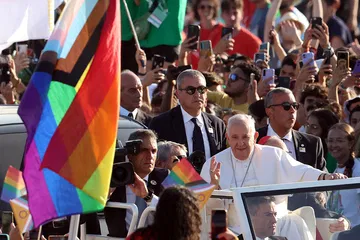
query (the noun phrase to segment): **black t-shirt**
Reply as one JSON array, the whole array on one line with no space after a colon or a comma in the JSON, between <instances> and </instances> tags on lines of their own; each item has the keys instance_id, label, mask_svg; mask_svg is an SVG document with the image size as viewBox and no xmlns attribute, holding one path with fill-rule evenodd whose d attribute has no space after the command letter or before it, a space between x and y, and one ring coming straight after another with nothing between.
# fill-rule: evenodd
<instances>
[{"instance_id":1,"label":"black t-shirt","mask_svg":"<svg viewBox=\"0 0 360 240\"><path fill-rule=\"evenodd\" d=\"M351 34L348 28L344 22L338 17L337 16L333 16L328 20L327 24L329 28L330 40L331 43L331 39L336 36L341 38L343 41L345 45L347 45L353 42Z\"/></svg>"}]
</instances>

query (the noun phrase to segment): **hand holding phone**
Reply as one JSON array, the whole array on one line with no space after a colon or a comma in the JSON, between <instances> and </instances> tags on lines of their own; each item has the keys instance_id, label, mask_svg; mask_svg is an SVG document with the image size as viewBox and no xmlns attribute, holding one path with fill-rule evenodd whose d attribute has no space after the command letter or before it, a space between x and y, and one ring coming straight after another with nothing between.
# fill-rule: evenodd
<instances>
[{"instance_id":1,"label":"hand holding phone","mask_svg":"<svg viewBox=\"0 0 360 240\"><path fill-rule=\"evenodd\" d=\"M194 38L191 42L190 40L191 46L189 48L194 50L197 49L197 43L199 42L200 36L200 31L201 27L198 25L189 25L188 27L188 31L187 38Z\"/></svg>"},{"instance_id":2,"label":"hand holding phone","mask_svg":"<svg viewBox=\"0 0 360 240\"><path fill-rule=\"evenodd\" d=\"M212 211L211 234L211 238L212 240L216 240L218 239L217 236L222 233L226 232L227 226L227 215L226 210L214 210Z\"/></svg>"},{"instance_id":3,"label":"hand holding phone","mask_svg":"<svg viewBox=\"0 0 360 240\"><path fill-rule=\"evenodd\" d=\"M162 68L164 67L165 57L155 54L153 57L152 62L152 70L156 69L157 67Z\"/></svg>"},{"instance_id":4,"label":"hand holding phone","mask_svg":"<svg viewBox=\"0 0 360 240\"><path fill-rule=\"evenodd\" d=\"M305 52L307 53L303 53L302 56L301 54L302 60L303 65L309 65L313 67L316 67L314 59L314 54L311 52Z\"/></svg>"},{"instance_id":5,"label":"hand holding phone","mask_svg":"<svg viewBox=\"0 0 360 240\"><path fill-rule=\"evenodd\" d=\"M10 211L3 211L2 214L2 233L9 234L11 229L11 225L14 221L13 217L13 213Z\"/></svg>"}]
</instances>

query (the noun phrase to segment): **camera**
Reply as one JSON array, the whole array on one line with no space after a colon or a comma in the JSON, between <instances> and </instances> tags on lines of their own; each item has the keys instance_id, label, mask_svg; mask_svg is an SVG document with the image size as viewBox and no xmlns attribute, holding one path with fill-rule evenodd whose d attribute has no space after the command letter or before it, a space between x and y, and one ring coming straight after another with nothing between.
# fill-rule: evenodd
<instances>
[{"instance_id":1,"label":"camera","mask_svg":"<svg viewBox=\"0 0 360 240\"><path fill-rule=\"evenodd\" d=\"M134 168L131 162L126 162L126 156L129 154L133 155L137 155L140 151L142 140L130 140L132 141L127 141L124 147L122 148L119 147L119 141L118 143L115 152L113 168L111 180L110 187L117 187L124 186L129 184L133 184L135 180Z\"/></svg>"},{"instance_id":2,"label":"camera","mask_svg":"<svg viewBox=\"0 0 360 240\"><path fill-rule=\"evenodd\" d=\"M0 83L3 82L5 82L7 85L10 81L10 69L9 64L7 59L4 55L0 55Z\"/></svg>"}]
</instances>

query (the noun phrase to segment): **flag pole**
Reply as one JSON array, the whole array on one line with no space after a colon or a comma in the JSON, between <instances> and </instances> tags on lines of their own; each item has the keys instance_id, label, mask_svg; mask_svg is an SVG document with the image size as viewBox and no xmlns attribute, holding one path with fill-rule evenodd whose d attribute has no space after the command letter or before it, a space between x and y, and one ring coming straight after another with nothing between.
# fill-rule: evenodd
<instances>
[{"instance_id":1,"label":"flag pole","mask_svg":"<svg viewBox=\"0 0 360 240\"><path fill-rule=\"evenodd\" d=\"M128 4L127 6L126 0L123 0L123 2L126 12L128 18L132 31L135 41L135 44L138 51L140 49L140 45L138 39L135 28L133 24L133 23L130 13L128 9Z\"/></svg>"},{"instance_id":2,"label":"flag pole","mask_svg":"<svg viewBox=\"0 0 360 240\"><path fill-rule=\"evenodd\" d=\"M41 240L42 232L42 225L40 225L38 233L38 237L37 240Z\"/></svg>"},{"instance_id":3,"label":"flag pole","mask_svg":"<svg viewBox=\"0 0 360 240\"><path fill-rule=\"evenodd\" d=\"M69 238L67 239L72 240L77 240L77 236L78 230L80 220L80 216L78 213L77 215L73 215L71 216L69 232Z\"/></svg>"}]
</instances>

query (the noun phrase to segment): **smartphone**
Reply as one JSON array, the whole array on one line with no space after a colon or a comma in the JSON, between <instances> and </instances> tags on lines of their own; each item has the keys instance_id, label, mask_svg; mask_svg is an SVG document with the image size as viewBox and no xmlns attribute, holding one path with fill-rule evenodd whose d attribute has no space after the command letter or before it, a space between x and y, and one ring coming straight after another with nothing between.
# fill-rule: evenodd
<instances>
[{"instance_id":1,"label":"smartphone","mask_svg":"<svg viewBox=\"0 0 360 240\"><path fill-rule=\"evenodd\" d=\"M290 77L278 77L278 81L276 82L278 82L277 87L281 87L290 89L290 81L291 81Z\"/></svg>"},{"instance_id":2,"label":"smartphone","mask_svg":"<svg viewBox=\"0 0 360 240\"><path fill-rule=\"evenodd\" d=\"M312 29L316 28L318 26L322 26L322 18L320 17L312 17L311 19Z\"/></svg>"},{"instance_id":3,"label":"smartphone","mask_svg":"<svg viewBox=\"0 0 360 240\"><path fill-rule=\"evenodd\" d=\"M347 51L338 51L337 54L337 65L339 68L340 69L348 69L349 67L349 52Z\"/></svg>"},{"instance_id":4,"label":"smartphone","mask_svg":"<svg viewBox=\"0 0 360 240\"><path fill-rule=\"evenodd\" d=\"M331 64L331 51L325 50L324 53L324 62L323 63L327 65L330 64Z\"/></svg>"},{"instance_id":5,"label":"smartphone","mask_svg":"<svg viewBox=\"0 0 360 240\"><path fill-rule=\"evenodd\" d=\"M7 234L9 234L10 230L11 224L12 223L14 222L13 217L13 213L10 211L3 211L2 214L2 233Z\"/></svg>"},{"instance_id":6,"label":"smartphone","mask_svg":"<svg viewBox=\"0 0 360 240\"><path fill-rule=\"evenodd\" d=\"M222 233L226 231L227 227L227 215L226 210L214 210L212 211L211 230L211 239L214 240L218 239L217 236Z\"/></svg>"},{"instance_id":7,"label":"smartphone","mask_svg":"<svg viewBox=\"0 0 360 240\"><path fill-rule=\"evenodd\" d=\"M17 46L17 50L19 53L23 53L27 55L28 45L26 44L18 44Z\"/></svg>"},{"instance_id":8,"label":"smartphone","mask_svg":"<svg viewBox=\"0 0 360 240\"><path fill-rule=\"evenodd\" d=\"M260 46L260 50L266 50L266 51L269 55L270 47L270 43L268 42L264 42L266 43L262 43Z\"/></svg>"},{"instance_id":9,"label":"smartphone","mask_svg":"<svg viewBox=\"0 0 360 240\"><path fill-rule=\"evenodd\" d=\"M262 79L265 80L263 79L268 79L272 77L273 79L267 83L269 84L273 84L275 83L274 79L275 75L275 70L273 69L266 69L266 68L262 70L262 75L263 75Z\"/></svg>"},{"instance_id":10,"label":"smartphone","mask_svg":"<svg viewBox=\"0 0 360 240\"><path fill-rule=\"evenodd\" d=\"M48 238L48 240L68 240L68 236L60 235L50 235Z\"/></svg>"},{"instance_id":11,"label":"smartphone","mask_svg":"<svg viewBox=\"0 0 360 240\"><path fill-rule=\"evenodd\" d=\"M257 63L259 61L264 61L265 63L266 59L265 53L256 53L254 56L254 62Z\"/></svg>"},{"instance_id":12,"label":"smartphone","mask_svg":"<svg viewBox=\"0 0 360 240\"><path fill-rule=\"evenodd\" d=\"M250 75L250 86L253 86L253 82L255 79L255 75L256 74L252 73Z\"/></svg>"},{"instance_id":13,"label":"smartphone","mask_svg":"<svg viewBox=\"0 0 360 240\"><path fill-rule=\"evenodd\" d=\"M35 229L33 231L32 229L29 233L29 240L37 240L38 239L39 231L40 230Z\"/></svg>"},{"instance_id":14,"label":"smartphone","mask_svg":"<svg viewBox=\"0 0 360 240\"><path fill-rule=\"evenodd\" d=\"M7 234L0 234L0 240L10 240L9 235Z\"/></svg>"},{"instance_id":15,"label":"smartphone","mask_svg":"<svg viewBox=\"0 0 360 240\"><path fill-rule=\"evenodd\" d=\"M314 67L316 67L314 59L314 54L311 52L305 52L307 53L303 53L301 57L302 57L302 62L303 64L307 64L307 63Z\"/></svg>"},{"instance_id":16,"label":"smartphone","mask_svg":"<svg viewBox=\"0 0 360 240\"><path fill-rule=\"evenodd\" d=\"M187 38L190 38L195 37L195 39L194 39L189 43L193 43L190 48L191 49L197 49L197 44L195 43L199 42L200 35L200 31L201 27L198 25L189 25L188 27L188 31Z\"/></svg>"},{"instance_id":17,"label":"smartphone","mask_svg":"<svg viewBox=\"0 0 360 240\"><path fill-rule=\"evenodd\" d=\"M200 44L200 56L204 57L208 57L212 55L213 53L211 42L210 40L205 40L207 41L201 41Z\"/></svg>"},{"instance_id":18,"label":"smartphone","mask_svg":"<svg viewBox=\"0 0 360 240\"><path fill-rule=\"evenodd\" d=\"M165 57L158 55L155 54L153 57L152 62L152 70L157 68L158 67L163 68L165 60Z\"/></svg>"},{"instance_id":19,"label":"smartphone","mask_svg":"<svg viewBox=\"0 0 360 240\"><path fill-rule=\"evenodd\" d=\"M224 27L222 28L222 32L221 36L222 38L227 35L228 35L227 39L231 39L233 36L233 32L234 28L230 27Z\"/></svg>"},{"instance_id":20,"label":"smartphone","mask_svg":"<svg viewBox=\"0 0 360 240\"><path fill-rule=\"evenodd\" d=\"M354 68L352 72L352 74L360 74L360 60L357 60L355 64Z\"/></svg>"}]
</instances>

